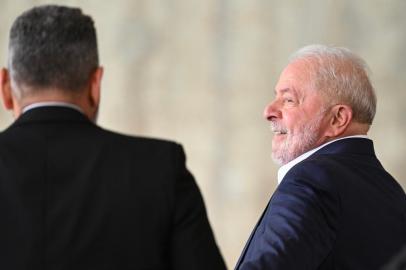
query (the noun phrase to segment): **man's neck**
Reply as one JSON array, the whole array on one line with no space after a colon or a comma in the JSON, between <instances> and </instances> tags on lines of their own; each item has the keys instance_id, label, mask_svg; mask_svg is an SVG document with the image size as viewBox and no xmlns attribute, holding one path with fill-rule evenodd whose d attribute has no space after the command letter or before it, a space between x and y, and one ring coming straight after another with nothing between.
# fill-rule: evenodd
<instances>
[{"instance_id":1,"label":"man's neck","mask_svg":"<svg viewBox=\"0 0 406 270\"><path fill-rule=\"evenodd\" d=\"M78 106L72 103L56 101L49 101L47 102L39 102L33 103L29 105L22 108L22 114L32 109L38 108L41 107L47 107L51 106L58 107L65 107L73 109L83 113L83 110Z\"/></svg>"},{"instance_id":2,"label":"man's neck","mask_svg":"<svg viewBox=\"0 0 406 270\"><path fill-rule=\"evenodd\" d=\"M87 103L85 95L80 93L68 93L68 94L63 91L56 89L47 90L49 89L38 92L34 95L25 96L20 100L14 100L15 107L13 107L14 117L17 118L26 111L35 107L46 106L60 106L71 107L81 112L86 115L89 119L94 120L93 114Z\"/></svg>"},{"instance_id":3,"label":"man's neck","mask_svg":"<svg viewBox=\"0 0 406 270\"><path fill-rule=\"evenodd\" d=\"M24 96L18 100L14 99L14 104L18 106L14 106L14 113L16 117L17 117L25 111L24 109L34 104L50 102L64 103L73 104L79 107L81 107L78 101L80 96L71 94L67 94L63 91L56 89L45 89L38 92L34 94Z\"/></svg>"}]
</instances>

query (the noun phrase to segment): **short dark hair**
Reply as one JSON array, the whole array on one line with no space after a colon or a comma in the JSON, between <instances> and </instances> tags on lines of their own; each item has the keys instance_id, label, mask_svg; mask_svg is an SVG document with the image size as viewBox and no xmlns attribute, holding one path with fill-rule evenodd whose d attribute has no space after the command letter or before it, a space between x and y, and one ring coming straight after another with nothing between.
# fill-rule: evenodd
<instances>
[{"instance_id":1,"label":"short dark hair","mask_svg":"<svg viewBox=\"0 0 406 270\"><path fill-rule=\"evenodd\" d=\"M9 67L12 80L18 85L24 85L37 91L48 88L55 88L66 91L79 91L87 84L91 74L99 65L96 35L94 23L91 17L83 14L79 8L75 8L53 5L45 5L32 8L19 16L14 22L10 30L9 51Z\"/></svg>"}]
</instances>

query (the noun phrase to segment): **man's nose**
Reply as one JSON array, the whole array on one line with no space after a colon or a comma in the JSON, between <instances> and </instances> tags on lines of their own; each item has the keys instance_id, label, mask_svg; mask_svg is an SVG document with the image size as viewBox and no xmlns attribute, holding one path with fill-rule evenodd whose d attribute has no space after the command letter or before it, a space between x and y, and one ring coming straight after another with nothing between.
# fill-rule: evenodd
<instances>
[{"instance_id":1,"label":"man's nose","mask_svg":"<svg viewBox=\"0 0 406 270\"><path fill-rule=\"evenodd\" d=\"M277 107L277 101L275 100L271 102L265 107L263 115L265 116L263 117L269 121L271 121L276 118L280 118L281 114L280 110Z\"/></svg>"}]
</instances>

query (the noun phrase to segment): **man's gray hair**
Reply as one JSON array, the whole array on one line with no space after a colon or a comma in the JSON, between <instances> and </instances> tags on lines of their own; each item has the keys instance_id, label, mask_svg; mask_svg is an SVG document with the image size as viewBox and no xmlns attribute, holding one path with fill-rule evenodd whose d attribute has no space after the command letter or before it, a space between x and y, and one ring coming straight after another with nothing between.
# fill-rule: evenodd
<instances>
[{"instance_id":1,"label":"man's gray hair","mask_svg":"<svg viewBox=\"0 0 406 270\"><path fill-rule=\"evenodd\" d=\"M83 14L81 9L54 5L45 5L32 8L19 16L14 22L10 30L9 53L8 65L15 94L21 96L46 89L59 89L64 91L75 92L80 91L87 84L91 74L98 66L98 56L96 34L92 18ZM22 92L21 86L28 87Z\"/></svg>"},{"instance_id":2,"label":"man's gray hair","mask_svg":"<svg viewBox=\"0 0 406 270\"><path fill-rule=\"evenodd\" d=\"M345 48L320 45L310 45L300 49L290 57L290 63L299 60L303 60L308 62L309 70L311 77L311 87L318 91L321 91L326 98L327 102L336 103L343 103L351 107L353 111L353 119L360 123L372 124L376 111L376 104L377 102L375 92L368 75L368 67L364 60Z\"/></svg>"}]
</instances>

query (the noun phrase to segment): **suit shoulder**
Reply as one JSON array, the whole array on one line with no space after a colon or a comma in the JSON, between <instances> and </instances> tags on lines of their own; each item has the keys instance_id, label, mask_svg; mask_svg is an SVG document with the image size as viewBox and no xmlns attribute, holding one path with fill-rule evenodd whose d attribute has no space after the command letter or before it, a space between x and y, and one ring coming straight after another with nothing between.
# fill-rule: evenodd
<instances>
[{"instance_id":1,"label":"suit shoulder","mask_svg":"<svg viewBox=\"0 0 406 270\"><path fill-rule=\"evenodd\" d=\"M319 155L314 157L310 157L300 162L291 168L286 175L284 180L291 181L296 181L326 190L335 190L337 186L335 182L338 176L337 175L340 170L345 170L340 163L335 160L335 159L328 156L323 156Z\"/></svg>"},{"instance_id":2,"label":"suit shoulder","mask_svg":"<svg viewBox=\"0 0 406 270\"><path fill-rule=\"evenodd\" d=\"M135 146L144 148L148 148L150 150L158 149L161 151L183 151L182 146L177 142L165 139L149 137L130 135L108 130L101 128L101 131L104 137L108 140L118 144L131 146Z\"/></svg>"},{"instance_id":3,"label":"suit shoulder","mask_svg":"<svg viewBox=\"0 0 406 270\"><path fill-rule=\"evenodd\" d=\"M307 175L309 173L313 174L316 171L328 173L331 169L335 169L338 165L338 163L336 159L331 155L318 155L314 156L311 156L308 158L298 163L295 166L294 165L290 171L294 174L298 173Z\"/></svg>"}]
</instances>

